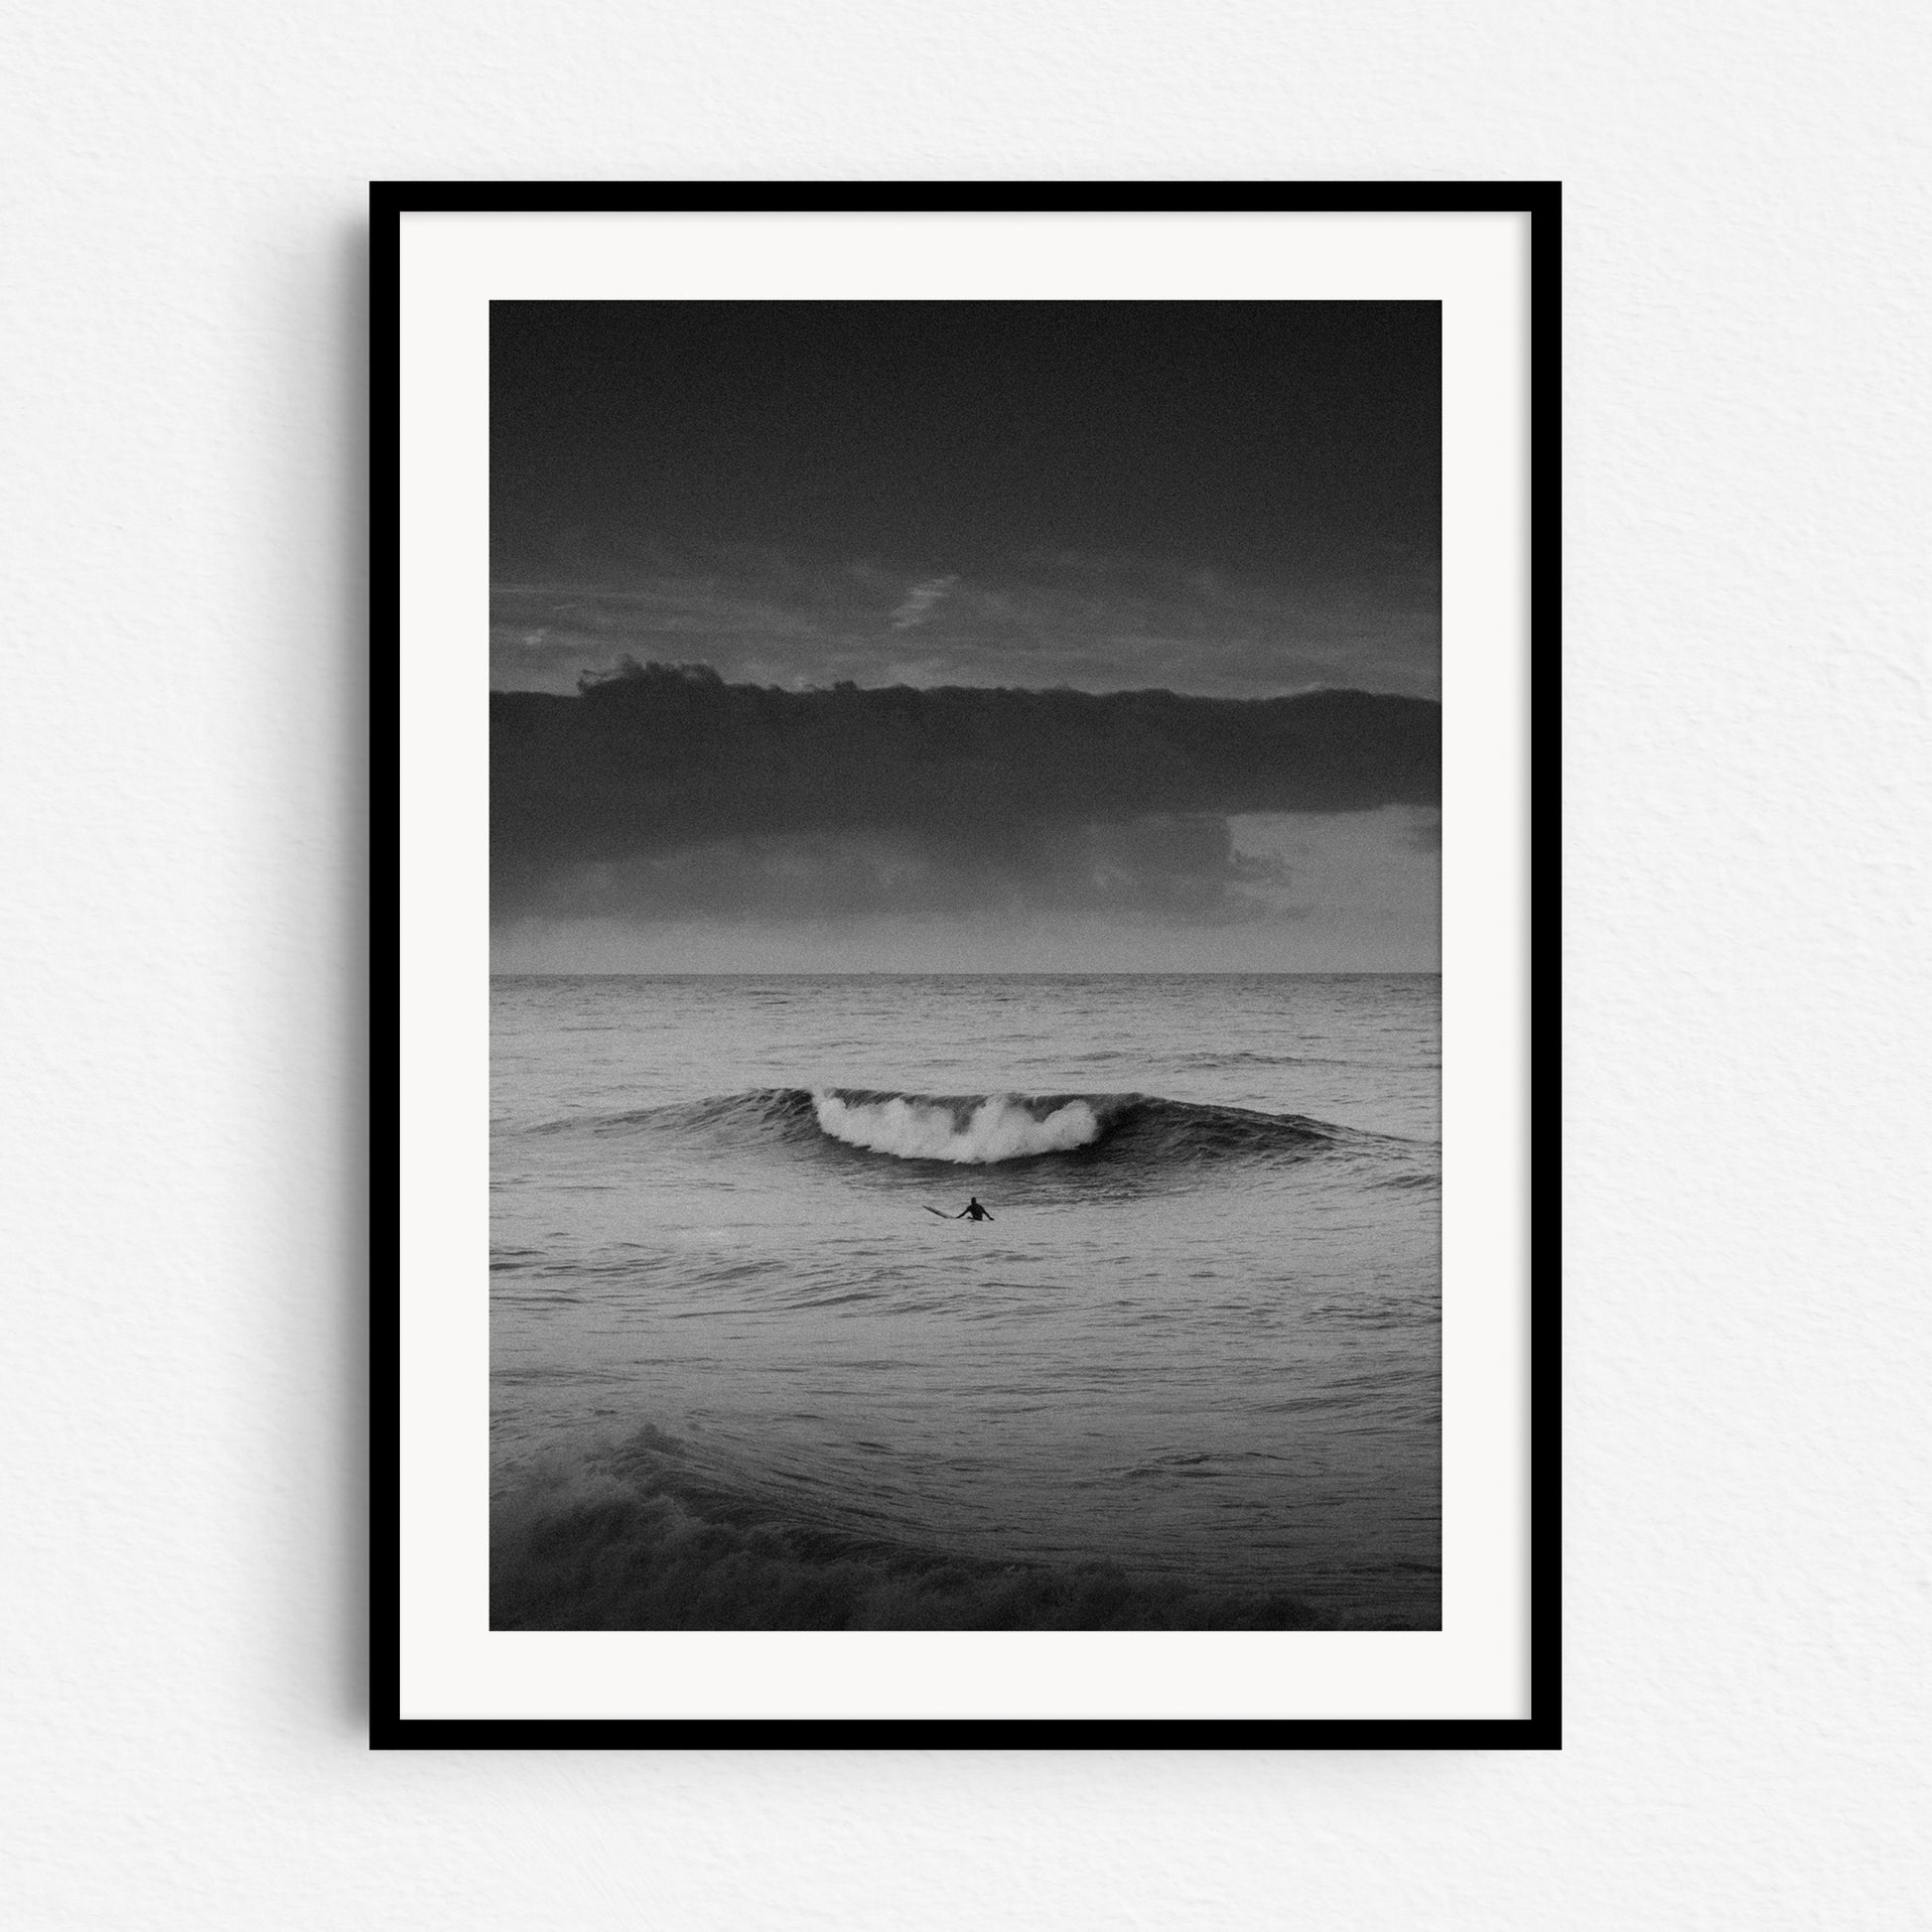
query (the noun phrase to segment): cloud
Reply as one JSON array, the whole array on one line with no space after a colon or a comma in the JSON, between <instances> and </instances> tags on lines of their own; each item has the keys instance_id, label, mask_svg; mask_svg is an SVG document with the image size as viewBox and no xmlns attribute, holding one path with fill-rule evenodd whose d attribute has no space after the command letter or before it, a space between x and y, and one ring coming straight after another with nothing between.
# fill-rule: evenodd
<instances>
[{"instance_id":1,"label":"cloud","mask_svg":"<svg viewBox=\"0 0 1932 1932\"><path fill-rule=\"evenodd\" d=\"M915 627L923 621L958 581L956 574L931 579L912 587L902 602L892 614L891 624L894 630L902 630Z\"/></svg>"},{"instance_id":2,"label":"cloud","mask_svg":"<svg viewBox=\"0 0 1932 1932\"><path fill-rule=\"evenodd\" d=\"M954 835L924 827L897 830L759 834L697 841L621 858L563 862L548 875L540 894L545 913L558 917L772 919L847 919L889 916L1017 918L1050 912L1140 923L1212 925L1295 914L1280 896L1263 897L1254 887L1286 888L1287 876L1279 860L1266 853L1236 851L1227 819L1208 815L1156 816L1119 823L1015 825Z\"/></svg>"},{"instance_id":3,"label":"cloud","mask_svg":"<svg viewBox=\"0 0 1932 1932\"><path fill-rule=\"evenodd\" d=\"M1161 690L1104 695L1068 691L840 688L800 693L726 683L707 667L650 665L567 698L520 692L492 697L492 880L497 920L609 921L639 926L668 921L1083 920L1146 930L1216 929L1305 918L1313 902L1298 895L1298 852L1265 832L1269 814L1342 818L1399 810L1402 832L1377 835L1391 854L1424 823L1439 793L1439 708L1425 701L1344 691L1251 701L1185 698Z\"/></svg>"},{"instance_id":4,"label":"cloud","mask_svg":"<svg viewBox=\"0 0 1932 1932\"><path fill-rule=\"evenodd\" d=\"M1440 865L1412 837L1427 811L1392 805L1374 812L1342 815L1270 814L1075 830L1047 846L1041 867L989 864L985 854L962 876L946 849L912 840L838 838L723 842L678 853L650 879L645 861L581 875L542 911L526 907L492 930L492 961L499 972L756 972L1438 971L1440 964Z\"/></svg>"},{"instance_id":5,"label":"cloud","mask_svg":"<svg viewBox=\"0 0 1932 1932\"><path fill-rule=\"evenodd\" d=\"M585 671L610 672L624 656L705 660L730 679L802 688L848 679L866 685L1074 686L1093 692L1162 686L1215 696L1266 696L1340 684L1433 697L1440 677L1440 603L1433 551L1379 558L1372 573L1317 571L1304 559L1282 578L1070 551L1038 552L973 570L923 569L766 545L643 546L635 558L549 579L499 583L492 591L491 687L571 693Z\"/></svg>"}]
</instances>

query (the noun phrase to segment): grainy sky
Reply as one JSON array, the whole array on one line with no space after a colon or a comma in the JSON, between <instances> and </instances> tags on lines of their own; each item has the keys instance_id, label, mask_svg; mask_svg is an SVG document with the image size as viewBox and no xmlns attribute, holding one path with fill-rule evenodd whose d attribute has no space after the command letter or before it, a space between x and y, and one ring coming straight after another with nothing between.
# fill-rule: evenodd
<instances>
[{"instance_id":1,"label":"grainy sky","mask_svg":"<svg viewBox=\"0 0 1932 1932\"><path fill-rule=\"evenodd\" d=\"M1182 750L1125 713L1061 751L1027 705L970 716L914 692L1163 691L1247 702L1342 688L1432 700L1439 689L1439 309L1427 304L495 304L492 313L492 688L568 699L555 715L497 704L497 963L512 969L830 966L1433 968L1437 954L1435 766L1411 743L1436 731L1433 704L1400 714L1401 755L1336 714L1332 741L1300 740L1232 788L1215 777L1224 742L1252 763L1260 706L1199 714ZM770 824L696 804L713 746L755 728L791 803ZM710 666L715 681L634 683L584 747L576 689L627 661ZM858 689L835 714L771 701L843 684ZM767 690L756 716L715 684Z\"/></svg>"},{"instance_id":2,"label":"grainy sky","mask_svg":"<svg viewBox=\"0 0 1932 1932\"><path fill-rule=\"evenodd\" d=\"M799 687L830 682L1166 688L1225 696L1272 695L1328 684L1434 696L1438 679L1439 310L1436 304L497 303L492 309L493 685L570 691L580 670L634 657L709 662L729 679Z\"/></svg>"}]
</instances>

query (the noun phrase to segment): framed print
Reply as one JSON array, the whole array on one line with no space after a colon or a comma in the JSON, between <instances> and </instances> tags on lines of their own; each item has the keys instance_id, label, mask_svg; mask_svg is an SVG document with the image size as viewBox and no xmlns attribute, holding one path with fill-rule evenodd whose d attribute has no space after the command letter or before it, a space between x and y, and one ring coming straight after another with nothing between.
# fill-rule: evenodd
<instances>
[{"instance_id":1,"label":"framed print","mask_svg":"<svg viewBox=\"0 0 1932 1932\"><path fill-rule=\"evenodd\" d=\"M395 664L397 1256L375 1291L374 1741L377 1745L1558 1745L1555 1111L1533 1113L1532 993L1549 1005L1555 801L1557 188L1552 184L379 184L373 191L375 638Z\"/></svg>"}]
</instances>

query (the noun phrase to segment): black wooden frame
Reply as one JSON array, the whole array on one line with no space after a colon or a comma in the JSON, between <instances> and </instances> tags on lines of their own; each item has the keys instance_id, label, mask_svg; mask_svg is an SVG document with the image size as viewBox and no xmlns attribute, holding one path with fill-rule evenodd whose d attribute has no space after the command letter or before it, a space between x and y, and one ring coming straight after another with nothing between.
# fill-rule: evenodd
<instances>
[{"instance_id":1,"label":"black wooden frame","mask_svg":"<svg viewBox=\"0 0 1932 1932\"><path fill-rule=\"evenodd\" d=\"M399 662L399 276L402 215L411 212L755 211L807 212L1104 211L1526 212L1530 222L1530 612L1532 642L1530 828L1532 1061L1530 1422L1530 1715L1522 1719L639 1720L407 1719L400 1716L399 1371L397 999L386 976L374 1006L371 1528L371 1746L377 1748L1560 1748L1560 1200L1555 1052L1548 1039L1558 989L1560 549L1560 185L1554 182L1012 183L380 183L371 184L371 641L376 664ZM377 677L373 705L374 827L373 933L378 961L395 956L399 717L393 683Z\"/></svg>"}]
</instances>

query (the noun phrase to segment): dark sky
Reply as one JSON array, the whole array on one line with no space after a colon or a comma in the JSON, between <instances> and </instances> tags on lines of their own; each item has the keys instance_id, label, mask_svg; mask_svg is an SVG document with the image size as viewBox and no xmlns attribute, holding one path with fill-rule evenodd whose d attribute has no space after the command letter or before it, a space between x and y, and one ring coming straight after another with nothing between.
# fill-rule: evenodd
<instances>
[{"instance_id":1,"label":"dark sky","mask_svg":"<svg viewBox=\"0 0 1932 1932\"><path fill-rule=\"evenodd\" d=\"M1180 303L497 303L492 306L492 453L499 555L510 568L541 563L561 530L617 547L640 528L668 537L815 547L974 566L1047 547L1267 573L1363 568L1426 539L1437 520L1439 452L1438 305Z\"/></svg>"},{"instance_id":2,"label":"dark sky","mask_svg":"<svg viewBox=\"0 0 1932 1932\"><path fill-rule=\"evenodd\" d=\"M629 655L711 662L727 675L774 683L1067 683L1094 690L1158 686L1221 695L1272 695L1328 683L1429 694L1436 688L1441 311L1436 304L1179 303L499 303L492 305L493 683L570 690L579 670Z\"/></svg>"},{"instance_id":3,"label":"dark sky","mask_svg":"<svg viewBox=\"0 0 1932 1932\"><path fill-rule=\"evenodd\" d=\"M1266 701L974 689L782 692L660 667L604 682L580 696L500 692L491 698L491 850L498 911L653 916L690 911L756 913L782 887L793 909L836 903L842 913L978 913L1023 907L1181 914L1210 923L1242 921L1268 909L1247 888L1273 875L1234 863L1225 820L1240 813L1339 814L1435 805L1440 791L1440 707L1423 699L1329 692Z\"/></svg>"},{"instance_id":4,"label":"dark sky","mask_svg":"<svg viewBox=\"0 0 1932 1932\"><path fill-rule=\"evenodd\" d=\"M1435 304L495 304L492 308L492 839L499 965L539 970L837 967L1430 969L1438 954L1439 311Z\"/></svg>"}]
</instances>

